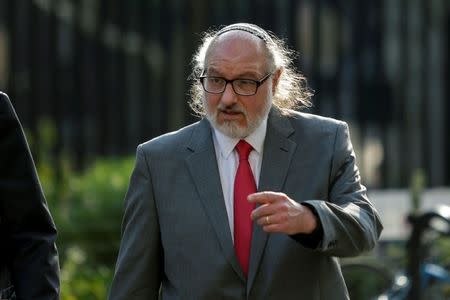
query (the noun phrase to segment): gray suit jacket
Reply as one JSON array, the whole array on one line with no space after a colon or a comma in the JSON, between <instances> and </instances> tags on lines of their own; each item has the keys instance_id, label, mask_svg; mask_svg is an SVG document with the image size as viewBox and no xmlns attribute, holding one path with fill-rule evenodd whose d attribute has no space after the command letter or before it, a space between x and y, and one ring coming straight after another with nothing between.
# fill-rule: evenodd
<instances>
[{"instance_id":1,"label":"gray suit jacket","mask_svg":"<svg viewBox=\"0 0 450 300\"><path fill-rule=\"evenodd\" d=\"M225 207L210 125L206 119L173 133L169 133L138 146L136 162L125 201L122 240L109 299L158 299L158 294L163 299L348 299L347 293L337 257L357 255L374 247L382 228L378 215L366 196L366 188L361 185L347 126L344 122L303 113L291 112L290 116L283 115L273 108L269 116L259 187L260 191L280 191L300 202L304 201L315 208L323 228L323 239L317 248L311 249L289 236L282 234L267 234L259 226L254 225L248 280L245 279L235 255Z\"/></svg>"}]
</instances>

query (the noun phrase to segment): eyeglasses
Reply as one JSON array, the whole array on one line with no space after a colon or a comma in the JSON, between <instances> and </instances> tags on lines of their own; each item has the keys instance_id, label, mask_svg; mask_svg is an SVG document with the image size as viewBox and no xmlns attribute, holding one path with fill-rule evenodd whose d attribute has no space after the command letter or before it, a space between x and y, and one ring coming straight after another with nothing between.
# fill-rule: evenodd
<instances>
[{"instance_id":1,"label":"eyeglasses","mask_svg":"<svg viewBox=\"0 0 450 300\"><path fill-rule=\"evenodd\" d=\"M216 94L220 94L224 92L228 83L231 83L233 89L236 94L244 96L251 96L256 94L258 89L273 73L269 73L259 80L245 79L240 79L228 80L224 78L220 77L210 76L200 76L199 79L202 85L204 90L209 93Z\"/></svg>"}]
</instances>

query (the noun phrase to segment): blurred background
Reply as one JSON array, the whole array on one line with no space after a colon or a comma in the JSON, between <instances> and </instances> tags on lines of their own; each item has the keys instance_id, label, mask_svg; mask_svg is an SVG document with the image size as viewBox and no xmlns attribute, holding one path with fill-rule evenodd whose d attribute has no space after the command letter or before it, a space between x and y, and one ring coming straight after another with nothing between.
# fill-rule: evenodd
<instances>
[{"instance_id":1,"label":"blurred background","mask_svg":"<svg viewBox=\"0 0 450 300\"><path fill-rule=\"evenodd\" d=\"M346 0L253 0L249 1L229 0L129 0L0 0L0 89L9 95L26 131L50 208L60 232L58 242L61 255L63 280L62 299L105 299L119 245L123 200L134 159L137 144L197 120L187 106L191 57L204 30L235 22L255 23L285 39L288 45L299 52L295 65L307 78L315 94L310 112L344 120L349 123L353 142L364 182L386 226L380 247L366 256L380 258L393 268L401 268L405 261L404 243L409 231L403 220L408 211L434 206L439 203L450 204L450 106L449 101L450 65L449 58L450 2L446 0L390 0L368 1ZM439 248L441 263L450 263L450 245L444 242Z\"/></svg>"}]
</instances>

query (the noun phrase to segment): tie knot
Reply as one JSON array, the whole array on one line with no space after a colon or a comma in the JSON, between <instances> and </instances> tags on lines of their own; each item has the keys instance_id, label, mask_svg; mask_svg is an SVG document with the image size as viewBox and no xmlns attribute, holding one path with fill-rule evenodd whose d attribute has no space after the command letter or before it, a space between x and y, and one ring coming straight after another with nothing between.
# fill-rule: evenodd
<instances>
[{"instance_id":1,"label":"tie knot","mask_svg":"<svg viewBox=\"0 0 450 300\"><path fill-rule=\"evenodd\" d=\"M235 147L238 153L240 161L241 160L243 159L248 160L249 155L253 148L251 145L244 140L240 140L236 146L237 147Z\"/></svg>"}]
</instances>

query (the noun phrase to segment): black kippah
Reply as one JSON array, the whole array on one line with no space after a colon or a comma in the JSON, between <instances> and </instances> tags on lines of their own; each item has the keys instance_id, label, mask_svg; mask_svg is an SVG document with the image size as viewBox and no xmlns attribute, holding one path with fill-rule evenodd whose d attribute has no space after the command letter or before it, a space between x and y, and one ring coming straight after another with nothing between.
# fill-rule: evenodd
<instances>
[{"instance_id":1,"label":"black kippah","mask_svg":"<svg viewBox=\"0 0 450 300\"><path fill-rule=\"evenodd\" d=\"M258 26L253 24L247 23L236 23L227 26L221 29L217 32L216 37L221 35L222 34L230 31L237 30L244 31L256 36L262 40L266 43L270 43L271 39L270 35L264 30Z\"/></svg>"}]
</instances>

